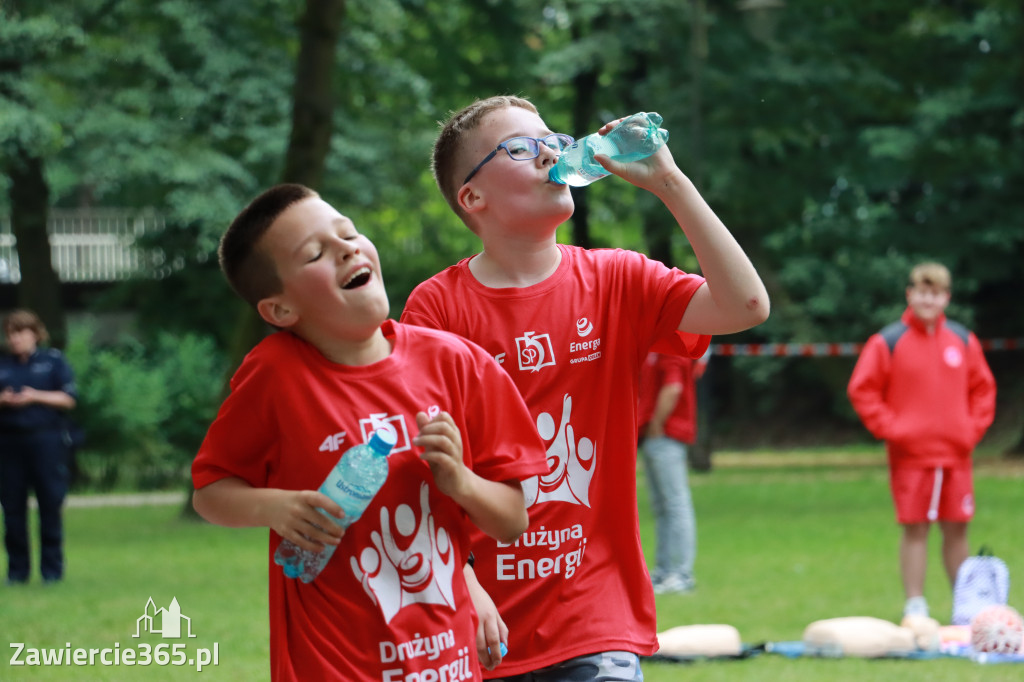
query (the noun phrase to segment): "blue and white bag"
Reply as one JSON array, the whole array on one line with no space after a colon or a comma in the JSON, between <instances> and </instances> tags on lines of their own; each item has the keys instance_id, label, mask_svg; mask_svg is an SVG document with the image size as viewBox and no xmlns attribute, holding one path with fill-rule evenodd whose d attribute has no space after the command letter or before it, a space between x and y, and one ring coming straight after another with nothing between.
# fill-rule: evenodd
<instances>
[{"instance_id":1,"label":"blue and white bag","mask_svg":"<svg viewBox=\"0 0 1024 682\"><path fill-rule=\"evenodd\" d=\"M955 625L969 625L976 614L983 609L992 605L1007 605L1009 586L1009 573L1005 562L994 556L988 548L983 545L978 555L969 557L963 562L958 570L953 591L953 603L951 623Z\"/></svg>"}]
</instances>

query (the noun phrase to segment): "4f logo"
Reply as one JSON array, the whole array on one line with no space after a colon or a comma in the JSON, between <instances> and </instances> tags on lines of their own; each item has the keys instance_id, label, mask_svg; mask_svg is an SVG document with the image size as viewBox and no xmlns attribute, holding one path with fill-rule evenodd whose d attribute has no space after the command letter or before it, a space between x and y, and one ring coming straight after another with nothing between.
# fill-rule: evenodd
<instances>
[{"instance_id":1,"label":"4f logo","mask_svg":"<svg viewBox=\"0 0 1024 682\"><path fill-rule=\"evenodd\" d=\"M516 339L520 370L539 371L542 367L554 365L555 360L549 334L536 335L533 331L525 332L523 336Z\"/></svg>"},{"instance_id":2,"label":"4f logo","mask_svg":"<svg viewBox=\"0 0 1024 682\"><path fill-rule=\"evenodd\" d=\"M339 450L344 442L346 437L346 431L340 431L340 432L327 436L320 446L319 451L327 451L334 452Z\"/></svg>"}]
</instances>

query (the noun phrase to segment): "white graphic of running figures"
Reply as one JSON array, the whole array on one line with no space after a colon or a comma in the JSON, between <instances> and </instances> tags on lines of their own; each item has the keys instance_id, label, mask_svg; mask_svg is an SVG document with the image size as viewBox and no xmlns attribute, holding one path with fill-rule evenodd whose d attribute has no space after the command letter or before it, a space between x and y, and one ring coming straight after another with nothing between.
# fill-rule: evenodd
<instances>
[{"instance_id":1,"label":"white graphic of running figures","mask_svg":"<svg viewBox=\"0 0 1024 682\"><path fill-rule=\"evenodd\" d=\"M547 451L548 461L552 463L551 471L543 476L534 476L522 482L527 508L546 501L561 501L589 506L589 488L596 465L594 441L582 436L577 443L571 422L572 399L569 394L564 394L561 421L556 433L554 419L549 413L543 412L536 417L538 432L545 441L552 441Z\"/></svg>"},{"instance_id":2,"label":"white graphic of running figures","mask_svg":"<svg viewBox=\"0 0 1024 682\"><path fill-rule=\"evenodd\" d=\"M409 505L402 504L397 507L393 525L390 520L388 508L382 508L380 516L381 533L374 531L371 536L374 547L365 547L356 559L354 555L350 560L352 570L369 596L379 607L387 623L404 607L414 603L446 605L455 611L452 583L455 570L455 555L448 532L443 528L435 528L435 522L429 506L429 487L424 481L420 488L420 518L417 524L416 514ZM404 550L399 548L399 543L408 547Z\"/></svg>"}]
</instances>

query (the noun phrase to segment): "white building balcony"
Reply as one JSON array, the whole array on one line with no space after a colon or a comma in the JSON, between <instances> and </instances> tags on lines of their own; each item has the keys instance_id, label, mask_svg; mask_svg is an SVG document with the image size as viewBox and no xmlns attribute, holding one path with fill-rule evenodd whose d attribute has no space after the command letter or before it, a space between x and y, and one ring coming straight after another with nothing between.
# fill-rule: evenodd
<instances>
[{"instance_id":1,"label":"white building balcony","mask_svg":"<svg viewBox=\"0 0 1024 682\"><path fill-rule=\"evenodd\" d=\"M164 230L164 218L151 209L124 209L106 208L68 210L52 209L49 216L48 229L53 265L61 281L67 283L114 282L154 271L161 264L153 262L155 254L144 250L137 245L141 236ZM21 278L21 270L9 216L0 216L0 283L18 283Z\"/></svg>"}]
</instances>

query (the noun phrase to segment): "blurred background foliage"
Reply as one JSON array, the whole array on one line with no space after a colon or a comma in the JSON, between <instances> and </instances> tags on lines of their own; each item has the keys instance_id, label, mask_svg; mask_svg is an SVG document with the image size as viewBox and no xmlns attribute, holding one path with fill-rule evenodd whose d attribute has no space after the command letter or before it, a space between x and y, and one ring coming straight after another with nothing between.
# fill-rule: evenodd
<instances>
[{"instance_id":1,"label":"blurred background foliage","mask_svg":"<svg viewBox=\"0 0 1024 682\"><path fill-rule=\"evenodd\" d=\"M511 92L532 98L551 128L580 137L613 118L644 109L664 116L673 154L751 256L769 287L774 310L766 325L725 340L740 342L858 342L901 313L907 270L920 259L942 260L954 273L954 301L948 315L971 326L981 338L1024 338L1024 95L1024 9L1014 0L393 0L0 0L0 212L14 218L23 273L17 302L40 311L76 366L84 395L79 417L90 437L86 450L154 463L150 476L188 464L240 355L237 343L241 309L216 268L215 245L226 224L257 191L297 174L293 160L297 100L319 94L295 85L313 74L300 56L309 36L301 18L332 11L338 18L322 107L331 124L317 163L318 190L372 238L380 251L395 318L415 284L475 250L477 241L451 214L429 176L429 153L440 119L478 97ZM739 445L867 440L843 392L855 358L715 358L705 403L715 444ZM37 237L48 208L156 208L168 226L144 245L155 253L153 270L90 299L89 311L131 310L136 321L130 335L100 344L93 329L66 329L67 316ZM684 237L657 200L614 178L574 192L578 210L558 238L582 245L631 247L689 271L698 268ZM999 416L992 438L1000 453L1024 450L1024 363L1021 350L989 354L1000 388Z\"/></svg>"}]
</instances>

